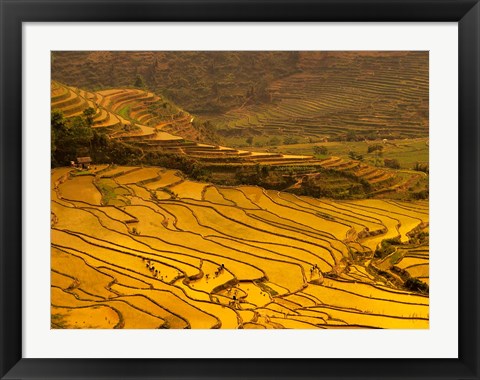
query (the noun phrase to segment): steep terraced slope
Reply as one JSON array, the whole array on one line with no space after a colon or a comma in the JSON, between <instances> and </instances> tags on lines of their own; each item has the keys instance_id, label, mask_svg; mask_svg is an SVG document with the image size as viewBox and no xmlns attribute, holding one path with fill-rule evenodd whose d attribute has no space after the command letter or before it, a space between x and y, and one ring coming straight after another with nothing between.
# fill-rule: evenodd
<instances>
[{"instance_id":1,"label":"steep terraced slope","mask_svg":"<svg viewBox=\"0 0 480 380\"><path fill-rule=\"evenodd\" d=\"M51 231L52 257L52 328L325 328L429 328L429 298L423 289L406 290L407 277L425 279L428 275L428 245L416 240L428 227L428 204L380 200L334 201L302 197L252 186L226 187L186 180L182 173L155 167L124 167L104 166L91 173L61 168L52 171ZM406 269L396 278L380 274L381 261L395 253L397 265ZM396 242L393 248L384 244L385 239Z\"/></svg>"},{"instance_id":2,"label":"steep terraced slope","mask_svg":"<svg viewBox=\"0 0 480 380\"><path fill-rule=\"evenodd\" d=\"M265 135L270 136L297 136L302 139L322 138L327 139L399 138L422 137L428 136L428 52L399 52L395 54L358 54L358 52L301 52L297 66L301 72L293 74L272 83L268 89L271 99L270 103L248 105L225 113L212 121L225 136Z\"/></svg>"}]
</instances>

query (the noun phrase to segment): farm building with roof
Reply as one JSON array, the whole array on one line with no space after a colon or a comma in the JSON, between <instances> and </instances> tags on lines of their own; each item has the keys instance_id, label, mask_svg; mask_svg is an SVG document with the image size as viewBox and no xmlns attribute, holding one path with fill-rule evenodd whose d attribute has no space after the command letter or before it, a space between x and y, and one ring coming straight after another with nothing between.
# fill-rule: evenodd
<instances>
[{"instance_id":1,"label":"farm building with roof","mask_svg":"<svg viewBox=\"0 0 480 380\"><path fill-rule=\"evenodd\" d=\"M88 167L92 161L91 157L87 156L83 157L77 157L77 165L82 167L83 168L88 168Z\"/></svg>"}]
</instances>

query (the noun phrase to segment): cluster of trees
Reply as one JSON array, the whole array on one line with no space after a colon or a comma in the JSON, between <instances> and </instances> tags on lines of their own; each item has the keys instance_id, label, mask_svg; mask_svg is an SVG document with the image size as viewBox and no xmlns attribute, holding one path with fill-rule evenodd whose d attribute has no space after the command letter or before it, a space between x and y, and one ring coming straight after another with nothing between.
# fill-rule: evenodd
<instances>
[{"instance_id":1,"label":"cluster of trees","mask_svg":"<svg viewBox=\"0 0 480 380\"><path fill-rule=\"evenodd\" d=\"M284 144L287 145L297 144L299 142L299 138L297 137L292 136L288 136L284 138Z\"/></svg>"},{"instance_id":2,"label":"cluster of trees","mask_svg":"<svg viewBox=\"0 0 480 380\"><path fill-rule=\"evenodd\" d=\"M384 166L389 168L396 169L400 169L400 162L396 159L384 159Z\"/></svg>"},{"instance_id":3,"label":"cluster of trees","mask_svg":"<svg viewBox=\"0 0 480 380\"><path fill-rule=\"evenodd\" d=\"M404 286L407 289L411 291L421 292L422 293L429 294L429 285L414 277L410 277L405 281Z\"/></svg>"},{"instance_id":4,"label":"cluster of trees","mask_svg":"<svg viewBox=\"0 0 480 380\"><path fill-rule=\"evenodd\" d=\"M424 231L422 231L418 233L411 236L409 234L409 243L412 244L428 244L429 240L429 233Z\"/></svg>"},{"instance_id":5,"label":"cluster of trees","mask_svg":"<svg viewBox=\"0 0 480 380\"><path fill-rule=\"evenodd\" d=\"M147 108L150 113L161 119L165 117L170 116L178 112L179 110L177 107L173 106L170 102L162 100L156 102L148 104Z\"/></svg>"},{"instance_id":6,"label":"cluster of trees","mask_svg":"<svg viewBox=\"0 0 480 380\"><path fill-rule=\"evenodd\" d=\"M193 128L197 130L202 137L202 141L207 143L214 144L221 144L222 140L221 136L217 132L217 128L209 120L205 121L197 120L199 119L194 119L192 123Z\"/></svg>"},{"instance_id":7,"label":"cluster of trees","mask_svg":"<svg viewBox=\"0 0 480 380\"><path fill-rule=\"evenodd\" d=\"M364 158L364 156L363 155L353 151L350 151L348 155L351 159L356 160L362 161Z\"/></svg>"},{"instance_id":8,"label":"cluster of trees","mask_svg":"<svg viewBox=\"0 0 480 380\"><path fill-rule=\"evenodd\" d=\"M395 251L397 246L401 244L400 238L396 236L396 238L387 239L383 240L382 241L380 245L375 251L374 256L375 258L379 258L381 259L389 255Z\"/></svg>"},{"instance_id":9,"label":"cluster of trees","mask_svg":"<svg viewBox=\"0 0 480 380\"><path fill-rule=\"evenodd\" d=\"M381 153L383 150L383 145L379 144L373 144L368 146L367 153L377 152Z\"/></svg>"},{"instance_id":10,"label":"cluster of trees","mask_svg":"<svg viewBox=\"0 0 480 380\"><path fill-rule=\"evenodd\" d=\"M92 128L94 111L91 107L84 111L82 116L71 118L65 118L61 112L57 110L51 111L51 161L52 167L61 166L67 166L80 155L90 156L95 163L114 163L120 165L137 165L146 164L181 170L189 175L199 175L204 168L195 160L183 155L170 154L159 152L143 152L141 148L116 140L112 140L104 133L98 132Z\"/></svg>"},{"instance_id":11,"label":"cluster of trees","mask_svg":"<svg viewBox=\"0 0 480 380\"><path fill-rule=\"evenodd\" d=\"M354 130L350 130L346 133L345 138L345 140L348 141L358 141L359 139L356 132Z\"/></svg>"},{"instance_id":12,"label":"cluster of trees","mask_svg":"<svg viewBox=\"0 0 480 380\"><path fill-rule=\"evenodd\" d=\"M288 190L298 195L310 196L319 198L320 197L339 198L340 194L336 188L327 186L320 181L318 181L314 178L310 177L303 178L303 180L300 187L294 189Z\"/></svg>"},{"instance_id":13,"label":"cluster of trees","mask_svg":"<svg viewBox=\"0 0 480 380\"><path fill-rule=\"evenodd\" d=\"M395 139L403 137L400 133L392 133L390 130L386 129L374 131L370 129L365 129L363 130L348 130L343 134L330 136L329 141L348 141L357 142L366 140L371 141L379 140L384 139Z\"/></svg>"},{"instance_id":14,"label":"cluster of trees","mask_svg":"<svg viewBox=\"0 0 480 380\"><path fill-rule=\"evenodd\" d=\"M424 164L417 162L416 162L413 168L413 170L418 171L425 172L423 173L429 174L429 166L428 164Z\"/></svg>"},{"instance_id":15,"label":"cluster of trees","mask_svg":"<svg viewBox=\"0 0 480 380\"><path fill-rule=\"evenodd\" d=\"M137 88L141 88L141 89L146 87L145 81L143 77L139 74L137 74L134 81L133 86Z\"/></svg>"},{"instance_id":16,"label":"cluster of trees","mask_svg":"<svg viewBox=\"0 0 480 380\"><path fill-rule=\"evenodd\" d=\"M91 127L93 123L93 116L96 111L92 108L87 108L82 115L67 119L64 117L62 112L57 110L52 110L51 115L51 159L52 165L68 165L70 161L75 160L79 151L88 151L92 150L94 144L103 144L105 141L102 137L95 133Z\"/></svg>"},{"instance_id":17,"label":"cluster of trees","mask_svg":"<svg viewBox=\"0 0 480 380\"><path fill-rule=\"evenodd\" d=\"M243 167L236 170L234 184L239 185L256 185L271 189L282 190L294 184L297 181L291 176L285 176L280 171L274 170L273 171L269 165L258 164L252 167Z\"/></svg>"},{"instance_id":18,"label":"cluster of trees","mask_svg":"<svg viewBox=\"0 0 480 380\"><path fill-rule=\"evenodd\" d=\"M421 200L428 199L429 197L429 190L427 189L425 189L420 191L414 192L413 191L411 195L413 199L417 200Z\"/></svg>"},{"instance_id":19,"label":"cluster of trees","mask_svg":"<svg viewBox=\"0 0 480 380\"><path fill-rule=\"evenodd\" d=\"M288 191L293 192L298 195L302 195L316 197L326 197L336 199L349 199L363 197L371 191L371 186L366 180L356 177L353 173L345 172L341 172L331 169L321 168L319 170L320 174L315 176L304 176L299 188L289 189ZM346 187L344 184L346 180L349 182ZM344 183L340 188L338 183ZM337 177L339 181L334 181Z\"/></svg>"},{"instance_id":20,"label":"cluster of trees","mask_svg":"<svg viewBox=\"0 0 480 380\"><path fill-rule=\"evenodd\" d=\"M82 115L71 118L65 118L62 112L57 110L52 110L51 115L51 164L53 167L58 166L67 166L79 156L90 156L95 163L102 163L131 164L133 165L142 163L142 149L118 141L110 140L104 132L99 132L92 128L95 111L93 108L87 108Z\"/></svg>"},{"instance_id":21,"label":"cluster of trees","mask_svg":"<svg viewBox=\"0 0 480 380\"><path fill-rule=\"evenodd\" d=\"M159 166L171 169L175 169L180 170L186 174L196 179L198 179L205 173L205 169L203 165L197 161L185 155L181 155L168 153L164 153L159 151L151 151L145 153L142 159L142 163L154 166Z\"/></svg>"},{"instance_id":22,"label":"cluster of trees","mask_svg":"<svg viewBox=\"0 0 480 380\"><path fill-rule=\"evenodd\" d=\"M328 154L328 150L325 146L321 146L315 145L313 148L314 155L319 156L324 156Z\"/></svg>"}]
</instances>

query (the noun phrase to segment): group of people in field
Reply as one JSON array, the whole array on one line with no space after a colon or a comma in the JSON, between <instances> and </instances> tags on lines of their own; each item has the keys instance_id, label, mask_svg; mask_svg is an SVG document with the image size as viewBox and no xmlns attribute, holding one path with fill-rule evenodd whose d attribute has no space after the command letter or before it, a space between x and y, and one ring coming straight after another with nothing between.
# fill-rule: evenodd
<instances>
[{"instance_id":1,"label":"group of people in field","mask_svg":"<svg viewBox=\"0 0 480 380\"><path fill-rule=\"evenodd\" d=\"M215 277L218 277L222 272L223 274L223 272L225 268L224 264L221 264L217 269L217 271L215 271Z\"/></svg>"},{"instance_id":2,"label":"group of people in field","mask_svg":"<svg viewBox=\"0 0 480 380\"><path fill-rule=\"evenodd\" d=\"M223 273L225 269L225 265L222 263L217 269L214 273L214 274L213 278L217 278L219 275ZM200 264L199 268L202 269L203 265L203 259L200 259ZM207 281L207 283L210 278L210 274L205 274L205 277Z\"/></svg>"},{"instance_id":3,"label":"group of people in field","mask_svg":"<svg viewBox=\"0 0 480 380\"><path fill-rule=\"evenodd\" d=\"M310 272L310 277L312 278L314 276L315 272L317 272L319 276L323 274L322 273L319 267L318 268L318 264L315 264L311 267Z\"/></svg>"},{"instance_id":4,"label":"group of people in field","mask_svg":"<svg viewBox=\"0 0 480 380\"><path fill-rule=\"evenodd\" d=\"M240 307L238 293L238 289L235 288L234 293L232 296L231 300L229 302L229 306L238 309L240 309ZM233 287L229 287L231 288L228 288L227 293L229 295L231 294Z\"/></svg>"},{"instance_id":5,"label":"group of people in field","mask_svg":"<svg viewBox=\"0 0 480 380\"><path fill-rule=\"evenodd\" d=\"M154 278L159 278L162 280L163 280L163 276L161 276L160 270L156 269L154 265L151 261L150 259L146 259L145 257L141 257L142 261L146 262L145 263L146 268L149 270ZM167 277L166 275L165 277Z\"/></svg>"}]
</instances>

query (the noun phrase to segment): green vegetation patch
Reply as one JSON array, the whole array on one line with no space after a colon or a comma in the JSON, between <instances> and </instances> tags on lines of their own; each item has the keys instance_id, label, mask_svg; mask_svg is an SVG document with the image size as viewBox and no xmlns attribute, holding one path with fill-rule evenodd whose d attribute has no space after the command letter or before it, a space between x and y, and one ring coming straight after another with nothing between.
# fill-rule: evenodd
<instances>
[{"instance_id":1,"label":"green vegetation patch","mask_svg":"<svg viewBox=\"0 0 480 380\"><path fill-rule=\"evenodd\" d=\"M389 255L396 251L398 245L401 245L401 241L399 237L394 237L396 238L386 239L382 240L380 247L376 249L374 256L377 258L384 258Z\"/></svg>"},{"instance_id":2,"label":"green vegetation patch","mask_svg":"<svg viewBox=\"0 0 480 380\"><path fill-rule=\"evenodd\" d=\"M102 204L107 205L111 203L111 201L115 200L117 196L116 192L115 191L115 184L113 181L107 180L102 180L104 179L100 180L96 183L98 188L102 195Z\"/></svg>"},{"instance_id":3,"label":"green vegetation patch","mask_svg":"<svg viewBox=\"0 0 480 380\"><path fill-rule=\"evenodd\" d=\"M271 295L272 297L278 295L278 292L273 289L264 283L260 282L255 282L255 286L256 285L262 289L265 292Z\"/></svg>"},{"instance_id":4,"label":"green vegetation patch","mask_svg":"<svg viewBox=\"0 0 480 380\"><path fill-rule=\"evenodd\" d=\"M126 105L126 106L119 110L118 113L124 118L128 120L129 118L130 120L130 105Z\"/></svg>"}]
</instances>

